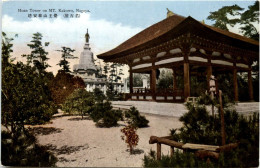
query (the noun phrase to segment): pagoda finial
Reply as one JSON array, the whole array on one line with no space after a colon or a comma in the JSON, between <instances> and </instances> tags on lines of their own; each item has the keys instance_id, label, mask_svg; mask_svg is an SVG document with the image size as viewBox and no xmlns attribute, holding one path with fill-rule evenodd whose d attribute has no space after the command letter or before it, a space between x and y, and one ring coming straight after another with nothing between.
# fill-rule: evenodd
<instances>
[{"instance_id":1,"label":"pagoda finial","mask_svg":"<svg viewBox=\"0 0 260 168\"><path fill-rule=\"evenodd\" d=\"M86 43L89 43L90 35L88 34L88 30L87 28L87 33L85 35Z\"/></svg>"},{"instance_id":2,"label":"pagoda finial","mask_svg":"<svg viewBox=\"0 0 260 168\"><path fill-rule=\"evenodd\" d=\"M167 8L166 7L167 11L167 18L174 15L174 13L170 10Z\"/></svg>"}]
</instances>

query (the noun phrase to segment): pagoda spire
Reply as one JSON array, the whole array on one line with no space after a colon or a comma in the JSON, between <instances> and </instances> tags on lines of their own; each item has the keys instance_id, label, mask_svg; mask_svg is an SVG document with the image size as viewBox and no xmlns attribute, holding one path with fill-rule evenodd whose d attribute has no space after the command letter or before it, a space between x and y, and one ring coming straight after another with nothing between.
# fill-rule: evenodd
<instances>
[{"instance_id":1,"label":"pagoda spire","mask_svg":"<svg viewBox=\"0 0 260 168\"><path fill-rule=\"evenodd\" d=\"M90 36L88 32L88 30L87 28L87 33L85 35L86 43L89 43Z\"/></svg>"},{"instance_id":2,"label":"pagoda spire","mask_svg":"<svg viewBox=\"0 0 260 168\"><path fill-rule=\"evenodd\" d=\"M167 8L166 7L167 11L167 18L174 15L174 13L170 10Z\"/></svg>"}]
</instances>

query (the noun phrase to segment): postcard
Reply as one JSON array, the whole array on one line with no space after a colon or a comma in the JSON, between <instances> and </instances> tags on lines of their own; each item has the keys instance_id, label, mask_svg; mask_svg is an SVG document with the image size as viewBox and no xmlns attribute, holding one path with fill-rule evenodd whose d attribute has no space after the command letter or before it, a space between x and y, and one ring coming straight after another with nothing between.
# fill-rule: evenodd
<instances>
[{"instance_id":1,"label":"postcard","mask_svg":"<svg viewBox=\"0 0 260 168\"><path fill-rule=\"evenodd\" d=\"M1 41L2 88L1 97L1 164L5 166L62 167L205 167L212 166L221 167L225 166L232 167L240 166L251 167L259 166L259 1L43 1L24 1L2 0L1 21L2 26Z\"/></svg>"}]
</instances>

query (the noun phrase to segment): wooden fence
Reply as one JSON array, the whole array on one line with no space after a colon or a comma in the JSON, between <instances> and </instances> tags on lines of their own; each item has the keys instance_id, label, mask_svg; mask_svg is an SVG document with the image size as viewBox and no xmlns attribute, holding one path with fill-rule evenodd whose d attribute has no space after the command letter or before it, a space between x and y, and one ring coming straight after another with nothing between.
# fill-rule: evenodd
<instances>
[{"instance_id":1,"label":"wooden fence","mask_svg":"<svg viewBox=\"0 0 260 168\"><path fill-rule=\"evenodd\" d=\"M171 139L171 136L160 137L152 136L151 135L149 142L149 144L153 144L156 143L157 145L157 159L160 160L161 158L161 144L166 144L164 145L170 146L170 155L172 156L174 153L174 148L177 148L183 150L183 152L194 152L196 157L203 158L211 158L218 159L219 157L219 153L225 151L229 151L233 149L238 147L239 143L233 143L222 146L207 145L199 144L194 144L188 143L184 144L180 142L177 142Z\"/></svg>"}]
</instances>

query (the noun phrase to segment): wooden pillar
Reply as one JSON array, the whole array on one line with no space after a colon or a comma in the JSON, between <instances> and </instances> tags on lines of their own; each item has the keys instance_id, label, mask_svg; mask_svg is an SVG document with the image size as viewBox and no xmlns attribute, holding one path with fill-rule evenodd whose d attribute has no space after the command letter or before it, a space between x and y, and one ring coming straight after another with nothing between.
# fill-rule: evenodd
<instances>
[{"instance_id":1,"label":"wooden pillar","mask_svg":"<svg viewBox=\"0 0 260 168\"><path fill-rule=\"evenodd\" d=\"M190 79L189 75L190 77L189 72L189 64L188 62L184 62L184 95L185 101L190 95Z\"/></svg>"},{"instance_id":2,"label":"wooden pillar","mask_svg":"<svg viewBox=\"0 0 260 168\"><path fill-rule=\"evenodd\" d=\"M150 72L150 92L152 89L152 69Z\"/></svg>"},{"instance_id":3,"label":"wooden pillar","mask_svg":"<svg viewBox=\"0 0 260 168\"><path fill-rule=\"evenodd\" d=\"M208 90L208 92L210 88L209 81L210 83L210 78L212 74L212 66L211 65L207 67L207 78Z\"/></svg>"},{"instance_id":4,"label":"wooden pillar","mask_svg":"<svg viewBox=\"0 0 260 168\"><path fill-rule=\"evenodd\" d=\"M238 88L237 75L237 71L236 66L233 70L233 82L234 96L234 100L237 101L238 101Z\"/></svg>"},{"instance_id":5,"label":"wooden pillar","mask_svg":"<svg viewBox=\"0 0 260 168\"><path fill-rule=\"evenodd\" d=\"M151 89L153 100L156 100L156 69L153 68L151 71Z\"/></svg>"},{"instance_id":6,"label":"wooden pillar","mask_svg":"<svg viewBox=\"0 0 260 168\"><path fill-rule=\"evenodd\" d=\"M189 63L189 59L188 59L189 57L191 45L189 43L185 43L183 44L182 45L182 50L184 61L183 67L184 69L183 68L184 76L184 100L186 101L187 99L190 95L190 80ZM188 40L190 37L190 33L188 33L187 36L187 41L190 41Z\"/></svg>"},{"instance_id":7,"label":"wooden pillar","mask_svg":"<svg viewBox=\"0 0 260 168\"><path fill-rule=\"evenodd\" d=\"M130 86L129 85L130 89L130 93L133 93L133 75L132 68L133 67L129 66L129 74L130 72L129 79L129 84Z\"/></svg>"},{"instance_id":8,"label":"wooden pillar","mask_svg":"<svg viewBox=\"0 0 260 168\"><path fill-rule=\"evenodd\" d=\"M176 77L177 73L176 75L176 71L177 70L173 69L173 91L177 90L177 81Z\"/></svg>"},{"instance_id":9,"label":"wooden pillar","mask_svg":"<svg viewBox=\"0 0 260 168\"><path fill-rule=\"evenodd\" d=\"M207 78L208 92L210 89L210 79L213 73L212 72L211 56L211 54L207 54L207 59L209 66L207 66Z\"/></svg>"},{"instance_id":10,"label":"wooden pillar","mask_svg":"<svg viewBox=\"0 0 260 168\"><path fill-rule=\"evenodd\" d=\"M254 101L253 95L253 91L252 76L252 72L251 68L248 72L248 85L249 95L250 101Z\"/></svg>"}]
</instances>

